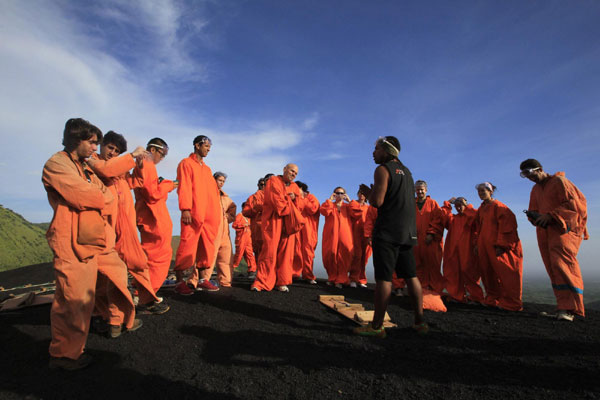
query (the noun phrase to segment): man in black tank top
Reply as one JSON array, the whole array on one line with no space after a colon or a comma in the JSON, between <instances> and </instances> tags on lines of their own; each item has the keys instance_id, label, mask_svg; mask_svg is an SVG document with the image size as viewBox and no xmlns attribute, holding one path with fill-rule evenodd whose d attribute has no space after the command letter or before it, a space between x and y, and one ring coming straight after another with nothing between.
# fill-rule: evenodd
<instances>
[{"instance_id":1,"label":"man in black tank top","mask_svg":"<svg viewBox=\"0 0 600 400\"><path fill-rule=\"evenodd\" d=\"M369 187L361 184L361 190L368 194L369 203L379 210L373 233L373 259L376 283L374 304L375 308L373 320L368 326L356 328L354 332L363 336L375 336L383 338L387 335L382 324L391 297L393 272L395 271L398 277L405 279L413 305L415 317L413 329L422 334L427 333L428 327L423 318L422 297L422 289L416 274L416 268L412 247L417 243L416 220L416 213L414 205L414 184L411 172L398 159L400 148L399 140L391 135L377 139L373 156L374 160L379 166L375 169L374 184Z\"/></svg>"}]
</instances>

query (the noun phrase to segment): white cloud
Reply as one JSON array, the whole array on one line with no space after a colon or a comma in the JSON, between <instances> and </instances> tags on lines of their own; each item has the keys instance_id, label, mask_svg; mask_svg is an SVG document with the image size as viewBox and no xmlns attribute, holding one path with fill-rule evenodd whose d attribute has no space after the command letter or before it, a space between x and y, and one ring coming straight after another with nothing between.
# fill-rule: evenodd
<instances>
[{"instance_id":1,"label":"white cloud","mask_svg":"<svg viewBox=\"0 0 600 400\"><path fill-rule=\"evenodd\" d=\"M0 179L3 183L2 201L19 213L19 208L27 209L23 213L26 218L30 215L36 220L50 220L50 207L42 211L48 216L44 219L38 207L19 207L25 202L37 204L46 197L40 181L42 167L51 154L61 149L62 129L67 118L84 117L105 131L112 129L125 135L131 148L146 143L149 138L157 136L164 138L170 146L169 156L158 166L159 174L166 178L175 179L177 163L192 151L192 139L199 134L205 134L213 138L213 149L206 162L215 170L220 169L229 173L226 191L244 198L255 190L257 178L269 172L280 173L283 165L291 160L291 149L303 140L302 130L272 121L248 122L246 131L232 132L214 126L192 126L183 122L184 118L163 107L170 100L164 97L158 98L146 87L140 84L139 70L122 62L117 55L104 51L104 43L81 29L82 25L63 15L63 10L53 3L41 2L1 2L0 7L0 60L0 84L3 88L0 98L0 136L5 144L4 165L0 170ZM178 74L197 68L197 62L188 58L185 42L179 43L182 13L172 2L147 4L143 2L128 4L114 0L102 9L106 18L127 21L134 13L139 15L135 22L144 25L157 34L158 39L152 43L162 58L174 61L164 67ZM169 203L174 220L177 214L176 195L172 194Z\"/></svg>"},{"instance_id":2,"label":"white cloud","mask_svg":"<svg viewBox=\"0 0 600 400\"><path fill-rule=\"evenodd\" d=\"M303 129L308 130L312 130L318 123L320 118L318 112L313 112L312 115L303 122Z\"/></svg>"}]
</instances>

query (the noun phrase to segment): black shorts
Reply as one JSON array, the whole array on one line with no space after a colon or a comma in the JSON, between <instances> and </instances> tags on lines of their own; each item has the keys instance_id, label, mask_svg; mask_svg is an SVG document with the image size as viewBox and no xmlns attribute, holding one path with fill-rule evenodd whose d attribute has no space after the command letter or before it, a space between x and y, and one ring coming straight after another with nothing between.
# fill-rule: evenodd
<instances>
[{"instance_id":1,"label":"black shorts","mask_svg":"<svg viewBox=\"0 0 600 400\"><path fill-rule=\"evenodd\" d=\"M379 239L373 239L373 261L376 281L392 281L394 270L398 278L408 279L416 277L416 263L412 249L413 247L409 245L401 245L395 244Z\"/></svg>"}]
</instances>

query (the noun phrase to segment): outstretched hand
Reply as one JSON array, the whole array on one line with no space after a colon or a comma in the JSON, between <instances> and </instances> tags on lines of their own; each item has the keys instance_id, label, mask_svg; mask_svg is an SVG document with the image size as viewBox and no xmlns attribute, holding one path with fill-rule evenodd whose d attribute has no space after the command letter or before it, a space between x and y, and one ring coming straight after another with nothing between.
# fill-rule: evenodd
<instances>
[{"instance_id":1,"label":"outstretched hand","mask_svg":"<svg viewBox=\"0 0 600 400\"><path fill-rule=\"evenodd\" d=\"M360 184L359 187L359 191L364 194L367 199L368 199L371 193L373 185L368 186L365 184Z\"/></svg>"}]
</instances>

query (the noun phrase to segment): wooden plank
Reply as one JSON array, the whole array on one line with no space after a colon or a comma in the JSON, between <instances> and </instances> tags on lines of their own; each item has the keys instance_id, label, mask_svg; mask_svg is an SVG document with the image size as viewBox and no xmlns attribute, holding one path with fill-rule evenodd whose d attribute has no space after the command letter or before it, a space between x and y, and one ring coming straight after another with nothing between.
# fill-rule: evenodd
<instances>
[{"instance_id":1,"label":"wooden plank","mask_svg":"<svg viewBox=\"0 0 600 400\"><path fill-rule=\"evenodd\" d=\"M362 326L366 325L372 320L374 311L368 311L364 310L364 306L361 304L346 302L344 296L338 295L320 295L319 299L322 304L332 309L345 317ZM386 311L383 326L387 328L396 327L397 325L392 322Z\"/></svg>"}]
</instances>

